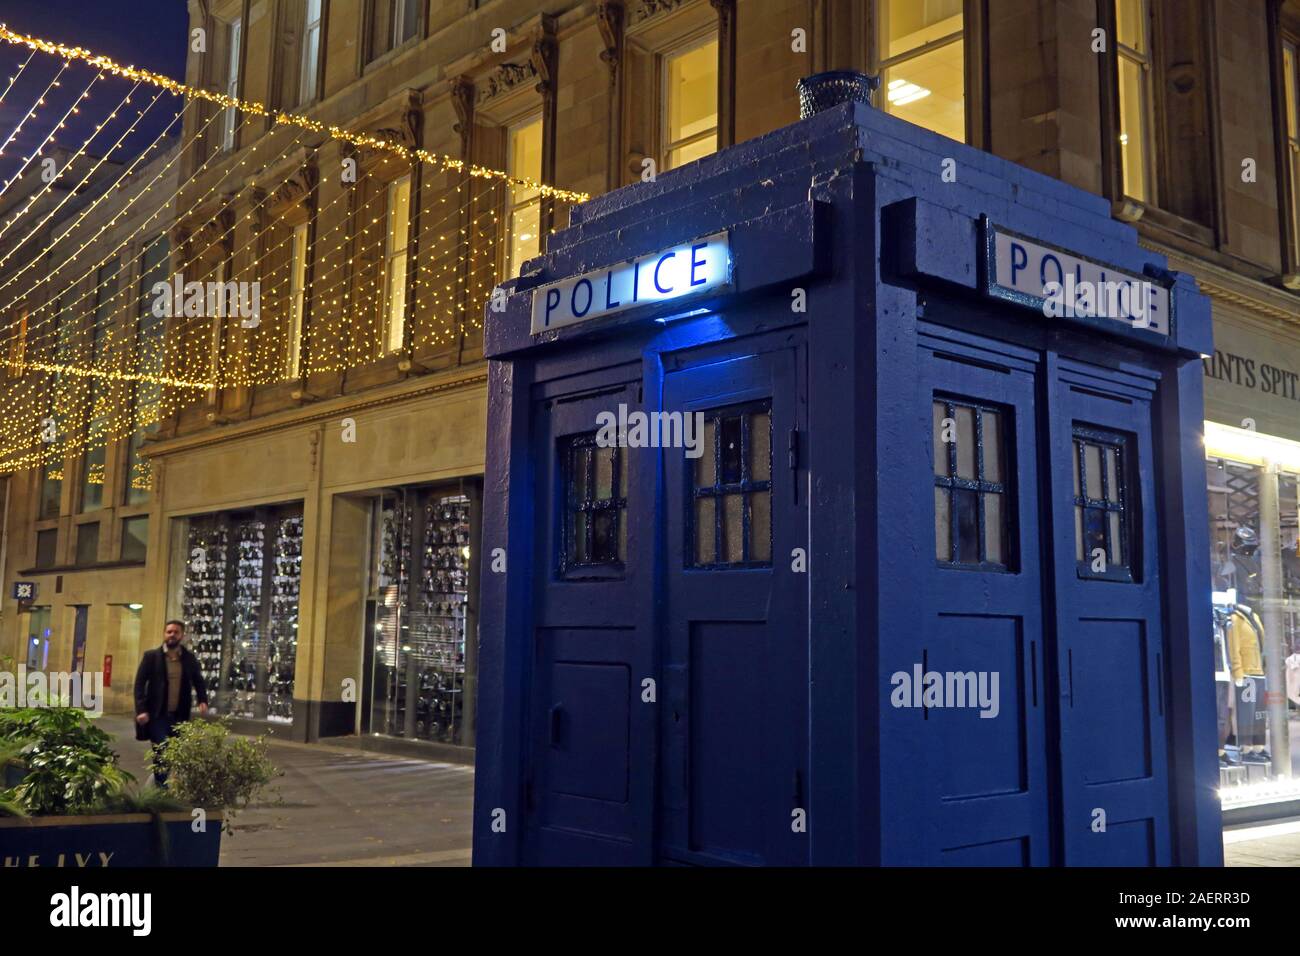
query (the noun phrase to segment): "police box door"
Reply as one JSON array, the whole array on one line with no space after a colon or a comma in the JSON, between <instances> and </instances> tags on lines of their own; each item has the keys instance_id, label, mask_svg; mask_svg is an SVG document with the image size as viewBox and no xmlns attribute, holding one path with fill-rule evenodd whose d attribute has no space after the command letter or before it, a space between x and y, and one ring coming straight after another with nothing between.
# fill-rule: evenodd
<instances>
[{"instance_id":1,"label":"police box door","mask_svg":"<svg viewBox=\"0 0 1300 956\"><path fill-rule=\"evenodd\" d=\"M533 452L536 504L533 574L533 597L528 716L528 760L524 782L525 830L522 859L554 865L648 865L651 861L650 837L653 815L654 705L642 702L642 681L653 674L653 615L648 605L653 555L650 530L656 459L653 449L616 447L601 435L602 414L641 413L640 365L636 364L544 385L533 397Z\"/></svg>"},{"instance_id":2,"label":"police box door","mask_svg":"<svg viewBox=\"0 0 1300 956\"><path fill-rule=\"evenodd\" d=\"M1052 539L1055 554L1054 595L1062 799L1063 864L1137 866L1167 865L1171 862L1162 607L1154 452L1151 433L1156 376L1131 365L1123 372L1048 354L1045 404L1050 435Z\"/></svg>"},{"instance_id":3,"label":"police box door","mask_svg":"<svg viewBox=\"0 0 1300 956\"><path fill-rule=\"evenodd\" d=\"M805 386L797 367L800 352L784 337L766 350L735 357L738 343L729 342L665 360L662 408L694 415L703 437L696 449L664 449L664 567L666 600L662 641L663 682L660 861L699 864L790 865L808 862L808 685L807 576L793 549L807 549L807 494L799 457Z\"/></svg>"}]
</instances>

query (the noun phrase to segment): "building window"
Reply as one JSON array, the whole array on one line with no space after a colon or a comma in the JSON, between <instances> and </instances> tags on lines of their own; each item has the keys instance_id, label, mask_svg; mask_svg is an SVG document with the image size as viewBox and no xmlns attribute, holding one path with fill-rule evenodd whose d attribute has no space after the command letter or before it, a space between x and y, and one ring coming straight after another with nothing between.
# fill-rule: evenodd
<instances>
[{"instance_id":1,"label":"building window","mask_svg":"<svg viewBox=\"0 0 1300 956\"><path fill-rule=\"evenodd\" d=\"M35 569L47 569L55 566L57 558L57 539L58 531L55 527L47 530L38 531L36 537L36 546Z\"/></svg>"},{"instance_id":2,"label":"building window","mask_svg":"<svg viewBox=\"0 0 1300 956\"><path fill-rule=\"evenodd\" d=\"M772 551L771 516L771 403L763 402L705 411L701 455L694 462L687 520L690 566L697 568L770 566Z\"/></svg>"},{"instance_id":3,"label":"building window","mask_svg":"<svg viewBox=\"0 0 1300 956\"><path fill-rule=\"evenodd\" d=\"M309 103L316 98L319 69L322 28L322 12L323 0L305 0L304 23L302 38L298 100L300 106Z\"/></svg>"},{"instance_id":4,"label":"building window","mask_svg":"<svg viewBox=\"0 0 1300 956\"><path fill-rule=\"evenodd\" d=\"M966 129L963 0L878 0L879 71L881 78L880 104L885 111L955 140L966 141Z\"/></svg>"},{"instance_id":5,"label":"building window","mask_svg":"<svg viewBox=\"0 0 1300 956\"><path fill-rule=\"evenodd\" d=\"M127 444L124 502L129 505L138 504L148 500L152 487L152 466L139 454L146 437L158 430L161 401L161 378L164 373L163 345L165 317L155 314L153 307L155 297L151 291L155 284L166 281L169 270L170 245L166 235L161 235L150 242L143 252L137 312L137 366L142 379L134 383L131 418L135 426Z\"/></svg>"},{"instance_id":6,"label":"building window","mask_svg":"<svg viewBox=\"0 0 1300 956\"><path fill-rule=\"evenodd\" d=\"M1124 581L1134 581L1133 572L1130 507L1128 485L1133 466L1128 438L1122 434L1076 426L1073 432L1073 497L1076 540L1076 558L1079 577Z\"/></svg>"},{"instance_id":7,"label":"building window","mask_svg":"<svg viewBox=\"0 0 1300 956\"><path fill-rule=\"evenodd\" d=\"M510 185L507 215L507 251L506 278L517 277L524 263L540 254L541 196L539 189L530 186ZM507 170L512 177L540 182L542 174L542 120L535 117L511 127L508 132Z\"/></svg>"},{"instance_id":8,"label":"building window","mask_svg":"<svg viewBox=\"0 0 1300 956\"><path fill-rule=\"evenodd\" d=\"M1291 220L1290 227L1294 243L1300 250L1300 89L1298 85L1300 79L1297 75L1297 45L1287 39L1283 44L1283 58L1287 163L1291 186Z\"/></svg>"},{"instance_id":9,"label":"building window","mask_svg":"<svg viewBox=\"0 0 1300 956\"><path fill-rule=\"evenodd\" d=\"M932 437L935 511L935 556L941 566L970 570L1003 571L1010 570L1010 508L1007 466L1010 458L1006 446L1009 415L1002 409L968 400L936 397L932 404Z\"/></svg>"},{"instance_id":10,"label":"building window","mask_svg":"<svg viewBox=\"0 0 1300 956\"><path fill-rule=\"evenodd\" d=\"M298 379L301 374L301 350L305 312L305 294L309 223L301 223L294 227L292 242L290 288L290 315L287 348L286 375L287 379Z\"/></svg>"},{"instance_id":11,"label":"building window","mask_svg":"<svg viewBox=\"0 0 1300 956\"><path fill-rule=\"evenodd\" d=\"M122 520L122 540L120 557L122 561L139 562L146 561L149 516L138 516Z\"/></svg>"},{"instance_id":12,"label":"building window","mask_svg":"<svg viewBox=\"0 0 1300 956\"><path fill-rule=\"evenodd\" d=\"M9 363L10 367L10 377L20 377L23 373L27 347L28 327L28 310L22 310L13 326L14 332L10 347Z\"/></svg>"},{"instance_id":13,"label":"building window","mask_svg":"<svg viewBox=\"0 0 1300 956\"><path fill-rule=\"evenodd\" d=\"M716 152L718 145L718 67L719 45L715 36L668 55L663 58L663 114L661 138L663 145L662 169L676 168Z\"/></svg>"},{"instance_id":14,"label":"building window","mask_svg":"<svg viewBox=\"0 0 1300 956\"><path fill-rule=\"evenodd\" d=\"M39 503L38 520L57 517L60 513L64 462L61 459L47 462L41 470L40 495Z\"/></svg>"},{"instance_id":15,"label":"building window","mask_svg":"<svg viewBox=\"0 0 1300 956\"><path fill-rule=\"evenodd\" d=\"M100 525L99 521L95 521L77 526L75 565L80 566L94 565L98 560L98 552Z\"/></svg>"},{"instance_id":16,"label":"building window","mask_svg":"<svg viewBox=\"0 0 1300 956\"><path fill-rule=\"evenodd\" d=\"M1152 188L1150 135L1151 129L1151 52L1149 42L1149 15L1147 0L1115 0L1116 41L1119 99L1119 138L1124 196L1142 202L1153 202Z\"/></svg>"},{"instance_id":17,"label":"building window","mask_svg":"<svg viewBox=\"0 0 1300 956\"><path fill-rule=\"evenodd\" d=\"M215 383L219 381L220 371L220 362L223 333L222 317L220 313L224 312L224 308L217 308L218 314L211 316L211 328L209 358L209 370L214 385L209 391L210 400L216 401L217 389ZM224 289L227 277L228 264L226 259L222 258L217 264L211 277L211 281L215 282L217 286Z\"/></svg>"},{"instance_id":18,"label":"building window","mask_svg":"<svg viewBox=\"0 0 1300 956\"><path fill-rule=\"evenodd\" d=\"M387 219L385 243L384 348L386 353L400 351L404 344L407 271L411 191L411 177L407 174L387 186Z\"/></svg>"},{"instance_id":19,"label":"building window","mask_svg":"<svg viewBox=\"0 0 1300 956\"><path fill-rule=\"evenodd\" d=\"M225 28L226 46L224 91L228 97L238 98L240 89L240 66L242 35L242 18L234 18ZM226 107L222 128L222 149L228 152L234 150L236 133L239 121L239 111L235 106Z\"/></svg>"},{"instance_id":20,"label":"building window","mask_svg":"<svg viewBox=\"0 0 1300 956\"><path fill-rule=\"evenodd\" d=\"M372 0L370 27L370 61L394 49L416 36L419 26L419 10L420 0Z\"/></svg>"},{"instance_id":21,"label":"building window","mask_svg":"<svg viewBox=\"0 0 1300 956\"><path fill-rule=\"evenodd\" d=\"M622 447L598 447L594 432L571 437L561 443L561 469L564 493L563 552L561 556L561 571L584 571L599 567L621 568L626 559L627 464Z\"/></svg>"},{"instance_id":22,"label":"building window","mask_svg":"<svg viewBox=\"0 0 1300 956\"><path fill-rule=\"evenodd\" d=\"M80 509L82 513L96 510L104 506L106 447L109 437L109 425L112 417L110 379L104 374L94 374L90 379L87 414L87 441L82 463ZM97 373L110 373L115 370L108 367L108 345L112 336L112 322L116 299L119 262L115 257L97 270L96 302L91 348L91 369Z\"/></svg>"}]
</instances>

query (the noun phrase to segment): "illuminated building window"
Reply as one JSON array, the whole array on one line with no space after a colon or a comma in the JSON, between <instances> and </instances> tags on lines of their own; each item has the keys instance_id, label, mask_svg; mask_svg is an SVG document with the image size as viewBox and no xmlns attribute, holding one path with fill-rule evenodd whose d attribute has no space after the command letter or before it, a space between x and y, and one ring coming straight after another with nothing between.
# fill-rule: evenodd
<instances>
[{"instance_id":1,"label":"illuminated building window","mask_svg":"<svg viewBox=\"0 0 1300 956\"><path fill-rule=\"evenodd\" d=\"M63 469L64 465L62 460L46 462L42 469L38 519L56 518L60 513L61 503Z\"/></svg>"},{"instance_id":2,"label":"illuminated building window","mask_svg":"<svg viewBox=\"0 0 1300 956\"><path fill-rule=\"evenodd\" d=\"M662 169L676 168L716 152L718 145L718 41L715 36L685 48L665 55L662 68L663 114L661 139L663 144Z\"/></svg>"},{"instance_id":3,"label":"illuminated building window","mask_svg":"<svg viewBox=\"0 0 1300 956\"><path fill-rule=\"evenodd\" d=\"M879 70L882 86L876 97L878 105L887 112L958 141L966 140L963 0L878 0Z\"/></svg>"},{"instance_id":4,"label":"illuminated building window","mask_svg":"<svg viewBox=\"0 0 1300 956\"><path fill-rule=\"evenodd\" d=\"M322 8L323 0L305 0L304 23L302 36L298 100L299 105L310 103L316 96L319 70L322 29Z\"/></svg>"},{"instance_id":5,"label":"illuminated building window","mask_svg":"<svg viewBox=\"0 0 1300 956\"><path fill-rule=\"evenodd\" d=\"M935 511L935 554L939 565L969 570L1007 571L1010 564L1010 513L1006 442L1008 413L1001 409L965 400L936 397L932 403L932 440Z\"/></svg>"},{"instance_id":6,"label":"illuminated building window","mask_svg":"<svg viewBox=\"0 0 1300 956\"><path fill-rule=\"evenodd\" d=\"M240 87L240 63L242 36L242 18L234 18L225 27L225 71L223 87L226 95L232 98L238 98ZM233 151L235 144L236 132L239 121L239 110L232 106L226 108L222 126L222 150Z\"/></svg>"},{"instance_id":7,"label":"illuminated building window","mask_svg":"<svg viewBox=\"0 0 1300 956\"><path fill-rule=\"evenodd\" d=\"M1291 187L1291 232L1296 246L1300 250L1300 89L1298 85L1300 78L1297 74L1297 48L1294 42L1288 40L1283 43L1283 56L1287 166Z\"/></svg>"},{"instance_id":8,"label":"illuminated building window","mask_svg":"<svg viewBox=\"0 0 1300 956\"><path fill-rule=\"evenodd\" d=\"M600 567L621 568L626 559L627 522L626 517L628 477L626 455L621 447L599 447L594 432L563 439L560 445L562 485L564 491L562 572L581 572Z\"/></svg>"},{"instance_id":9,"label":"illuminated building window","mask_svg":"<svg viewBox=\"0 0 1300 956\"><path fill-rule=\"evenodd\" d=\"M541 247L541 195L538 189L526 186L510 185L507 216L507 249L506 278L518 277L522 264L539 254ZM542 175L542 120L537 116L512 126L508 132L507 172L513 177L539 182Z\"/></svg>"},{"instance_id":10,"label":"illuminated building window","mask_svg":"<svg viewBox=\"0 0 1300 956\"><path fill-rule=\"evenodd\" d=\"M1073 438L1073 503L1078 577L1125 581L1133 581L1129 478L1133 468L1129 438L1121 434L1076 425Z\"/></svg>"},{"instance_id":11,"label":"illuminated building window","mask_svg":"<svg viewBox=\"0 0 1300 956\"><path fill-rule=\"evenodd\" d=\"M370 19L369 60L373 60L394 49L416 36L418 31L420 0L371 0Z\"/></svg>"},{"instance_id":12,"label":"illuminated building window","mask_svg":"<svg viewBox=\"0 0 1300 956\"><path fill-rule=\"evenodd\" d=\"M771 401L705 411L701 456L695 460L689 498L688 535L693 544L690 565L697 568L770 566L772 555L771 514L772 479L771 456Z\"/></svg>"},{"instance_id":13,"label":"illuminated building window","mask_svg":"<svg viewBox=\"0 0 1300 956\"><path fill-rule=\"evenodd\" d=\"M388 354L401 350L404 344L408 247L410 218L411 176L406 175L390 183L387 188L387 220L385 241L384 350Z\"/></svg>"},{"instance_id":14,"label":"illuminated building window","mask_svg":"<svg viewBox=\"0 0 1300 956\"><path fill-rule=\"evenodd\" d=\"M1115 0L1116 42L1119 97L1119 137L1124 195L1138 201L1153 202L1152 189L1150 134L1151 130L1151 52L1149 42L1149 15L1147 0Z\"/></svg>"},{"instance_id":15,"label":"illuminated building window","mask_svg":"<svg viewBox=\"0 0 1300 956\"><path fill-rule=\"evenodd\" d=\"M287 346L286 379L298 379L301 374L301 352L305 307L305 287L308 246L308 222L294 226L290 270L290 311Z\"/></svg>"}]
</instances>

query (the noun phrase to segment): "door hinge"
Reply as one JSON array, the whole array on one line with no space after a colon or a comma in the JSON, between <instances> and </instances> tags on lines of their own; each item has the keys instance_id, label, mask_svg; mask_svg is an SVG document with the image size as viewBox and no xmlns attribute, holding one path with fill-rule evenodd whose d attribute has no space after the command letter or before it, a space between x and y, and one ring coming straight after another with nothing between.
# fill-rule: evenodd
<instances>
[{"instance_id":1,"label":"door hinge","mask_svg":"<svg viewBox=\"0 0 1300 956\"><path fill-rule=\"evenodd\" d=\"M797 427L792 427L789 432L788 443L789 465L792 481L793 497L794 503L798 505L798 485L797 474L799 466L799 431Z\"/></svg>"}]
</instances>

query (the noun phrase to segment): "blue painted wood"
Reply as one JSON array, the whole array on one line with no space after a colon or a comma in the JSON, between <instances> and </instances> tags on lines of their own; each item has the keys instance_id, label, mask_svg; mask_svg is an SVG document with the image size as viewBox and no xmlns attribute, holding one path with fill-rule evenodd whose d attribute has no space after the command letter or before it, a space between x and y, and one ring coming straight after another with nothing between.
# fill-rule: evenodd
<instances>
[{"instance_id":1,"label":"blue painted wood","mask_svg":"<svg viewBox=\"0 0 1300 956\"><path fill-rule=\"evenodd\" d=\"M505 311L486 311L489 388L475 825L475 863L760 863L976 865L1221 864L1215 782L1199 355L1213 348L1208 302L1096 197L861 106L844 106L583 205L521 278L508 282ZM768 390L776 414L801 423L794 497L776 517L775 561L803 540L809 571L694 571L686 567L681 449L638 449L630 471L628 561L622 575L578 583L556 576L556 440L621 402L652 411ZM1014 424L1011 472L1016 563L1007 573L950 569L937 565L930 404L936 391L996 403ZM1068 324L979 294L976 225L985 216L1001 227L1172 285L1178 321L1167 340L1119 325ZM705 311L659 323L671 306L530 336L532 288L727 229L737 257L735 291L698 303ZM1079 579L1075 553L1070 437L1077 422L1131 436L1141 562L1135 583ZM893 707L891 676L920 661L938 671L999 673L999 713ZM809 813L805 835L789 827L794 791ZM508 556L509 572L492 571L493 548ZM947 158L956 159L956 182L940 177ZM646 678L659 690L655 702L641 699ZM1093 832L1094 810L1105 811L1106 831Z\"/></svg>"}]
</instances>

